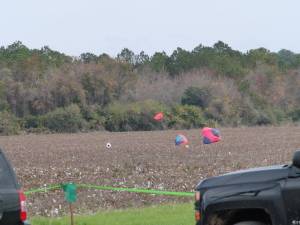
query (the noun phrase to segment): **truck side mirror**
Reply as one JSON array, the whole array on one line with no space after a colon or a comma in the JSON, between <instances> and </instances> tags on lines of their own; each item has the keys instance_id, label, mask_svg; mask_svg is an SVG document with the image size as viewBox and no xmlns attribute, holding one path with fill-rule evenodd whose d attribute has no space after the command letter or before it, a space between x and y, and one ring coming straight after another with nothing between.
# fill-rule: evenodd
<instances>
[{"instance_id":1,"label":"truck side mirror","mask_svg":"<svg viewBox=\"0 0 300 225\"><path fill-rule=\"evenodd\" d=\"M299 150L295 152L293 158L293 163L292 161L293 166L294 166L300 169L300 150Z\"/></svg>"}]
</instances>

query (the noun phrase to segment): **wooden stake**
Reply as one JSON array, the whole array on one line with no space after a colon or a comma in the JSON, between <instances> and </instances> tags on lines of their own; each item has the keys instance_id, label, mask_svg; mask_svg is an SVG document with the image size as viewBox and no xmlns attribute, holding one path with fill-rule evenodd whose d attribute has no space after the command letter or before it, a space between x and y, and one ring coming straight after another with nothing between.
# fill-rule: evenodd
<instances>
[{"instance_id":1,"label":"wooden stake","mask_svg":"<svg viewBox=\"0 0 300 225\"><path fill-rule=\"evenodd\" d=\"M73 212L73 210L72 203L69 203L70 210L71 220L71 225L74 225Z\"/></svg>"}]
</instances>

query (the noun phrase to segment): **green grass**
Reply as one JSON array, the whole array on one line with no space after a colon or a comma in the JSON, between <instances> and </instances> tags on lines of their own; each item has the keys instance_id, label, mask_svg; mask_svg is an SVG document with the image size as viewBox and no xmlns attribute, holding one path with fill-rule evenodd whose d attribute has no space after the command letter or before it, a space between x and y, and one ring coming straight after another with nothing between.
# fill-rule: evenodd
<instances>
[{"instance_id":1,"label":"green grass","mask_svg":"<svg viewBox=\"0 0 300 225\"><path fill-rule=\"evenodd\" d=\"M193 203L185 203L183 204L157 206L141 208L137 208L122 210L106 211L98 213L94 215L86 216L75 216L75 225L191 225L195 224L194 222L194 218ZM70 220L67 216L63 218L52 219L46 218L33 218L31 221L33 225L70 225Z\"/></svg>"}]
</instances>

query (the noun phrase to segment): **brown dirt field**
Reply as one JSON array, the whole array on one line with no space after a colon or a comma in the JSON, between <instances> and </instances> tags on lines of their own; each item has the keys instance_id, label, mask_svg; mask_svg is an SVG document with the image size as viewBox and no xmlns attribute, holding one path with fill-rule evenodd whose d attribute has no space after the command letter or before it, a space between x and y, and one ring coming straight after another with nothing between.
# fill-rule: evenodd
<instances>
[{"instance_id":1,"label":"brown dirt field","mask_svg":"<svg viewBox=\"0 0 300 225\"><path fill-rule=\"evenodd\" d=\"M0 146L4 149L7 156L11 161L16 170L17 175L25 190L51 184L71 181L77 183L83 183L121 187L136 187L180 191L192 191L197 183L203 178L245 168L278 164L290 163L293 151L300 147L300 127L257 127L253 128L227 128L221 129L222 141L216 144L206 145L202 144L199 130L114 133L102 132L71 134L29 135L0 137ZM81 190L78 194L78 201L75 205L77 213L88 213L110 208L135 207L166 202L189 201L190 198L167 197L119 192L88 190ZM61 215L68 209L64 201L62 191L53 191L48 193L34 194L28 197L28 208L30 215L46 215L50 216ZM191 143L189 149L174 146L175 135L180 133L186 135ZM105 146L108 141L112 144L112 148L107 150Z\"/></svg>"}]
</instances>

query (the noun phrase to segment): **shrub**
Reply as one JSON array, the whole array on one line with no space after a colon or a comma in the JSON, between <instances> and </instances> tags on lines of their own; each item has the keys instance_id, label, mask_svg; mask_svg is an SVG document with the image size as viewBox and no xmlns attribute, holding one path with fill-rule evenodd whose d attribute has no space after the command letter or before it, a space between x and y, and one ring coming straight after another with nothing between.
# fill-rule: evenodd
<instances>
[{"instance_id":1,"label":"shrub","mask_svg":"<svg viewBox=\"0 0 300 225\"><path fill-rule=\"evenodd\" d=\"M22 119L22 129L23 129L27 132L40 133L44 132L48 132L49 130L45 127L44 126L44 117L42 116L37 116L29 115Z\"/></svg>"},{"instance_id":2,"label":"shrub","mask_svg":"<svg viewBox=\"0 0 300 225\"><path fill-rule=\"evenodd\" d=\"M104 130L105 122L105 118L103 115L103 113L101 107L97 105L90 105L92 106L88 106L82 107L82 112L83 118L87 121L86 126L85 128L89 130Z\"/></svg>"},{"instance_id":3,"label":"shrub","mask_svg":"<svg viewBox=\"0 0 300 225\"><path fill-rule=\"evenodd\" d=\"M41 117L39 116L27 115L29 116L26 116L23 120L23 128L27 129L36 128L41 128L43 126L43 122Z\"/></svg>"},{"instance_id":4,"label":"shrub","mask_svg":"<svg viewBox=\"0 0 300 225\"><path fill-rule=\"evenodd\" d=\"M288 113L289 117L293 120L291 121L298 122L300 119L300 108L297 108L293 110Z\"/></svg>"},{"instance_id":5,"label":"shrub","mask_svg":"<svg viewBox=\"0 0 300 225\"><path fill-rule=\"evenodd\" d=\"M43 116L43 120L44 124L45 127L52 131L61 132L76 132L83 128L85 126L85 122L86 122L83 118L81 114L80 109L76 104L73 104L69 106L64 108L58 108L51 112L50 112Z\"/></svg>"},{"instance_id":6,"label":"shrub","mask_svg":"<svg viewBox=\"0 0 300 225\"><path fill-rule=\"evenodd\" d=\"M266 109L262 110L256 110L255 116L251 122L251 125L260 125L258 126L265 125L275 125L280 123L282 118L281 117L280 113L273 108L270 108L266 107Z\"/></svg>"},{"instance_id":7,"label":"shrub","mask_svg":"<svg viewBox=\"0 0 300 225\"><path fill-rule=\"evenodd\" d=\"M266 107L262 109L260 108L256 108L257 106L252 104L246 103L242 105L241 104L240 111L241 123L247 125L269 125L273 124L273 125L281 123L285 118L282 114L282 111L276 109L269 106L264 106Z\"/></svg>"},{"instance_id":8,"label":"shrub","mask_svg":"<svg viewBox=\"0 0 300 225\"><path fill-rule=\"evenodd\" d=\"M105 128L110 131L131 131L152 130L163 129L165 124L167 123L167 116L163 122L158 122L152 119L155 113L161 111L165 112L167 111L165 107L159 103L152 100L147 100L145 101L127 104L115 103L109 106L106 110L105 115L106 119Z\"/></svg>"},{"instance_id":9,"label":"shrub","mask_svg":"<svg viewBox=\"0 0 300 225\"><path fill-rule=\"evenodd\" d=\"M211 92L208 88L204 87L203 88L195 87L190 87L186 89L182 97L181 103L184 105L193 105L198 106L202 108L206 108L211 100L212 98Z\"/></svg>"},{"instance_id":10,"label":"shrub","mask_svg":"<svg viewBox=\"0 0 300 225\"><path fill-rule=\"evenodd\" d=\"M105 128L110 131L122 131L153 130L170 128L181 129L199 128L204 126L205 122L202 110L198 107L189 105L177 105L173 107L169 113L168 109L159 103L151 100L146 100L148 101L139 102L125 105L125 104L116 103L108 107L106 111L106 124ZM159 122L153 120L153 115L160 111L164 111L164 117L163 121Z\"/></svg>"},{"instance_id":11,"label":"shrub","mask_svg":"<svg viewBox=\"0 0 300 225\"><path fill-rule=\"evenodd\" d=\"M186 129L203 127L205 123L205 121L204 116L202 110L198 107L190 105L183 105L185 106L179 105L177 105L173 107L172 112L173 115L170 120L169 125L170 128L182 129L184 128Z\"/></svg>"},{"instance_id":12,"label":"shrub","mask_svg":"<svg viewBox=\"0 0 300 225\"><path fill-rule=\"evenodd\" d=\"M20 131L20 127L18 119L11 113L6 111L2 111L1 113L0 111L0 134L3 135L7 135L18 134Z\"/></svg>"},{"instance_id":13,"label":"shrub","mask_svg":"<svg viewBox=\"0 0 300 225\"><path fill-rule=\"evenodd\" d=\"M259 113L256 119L255 124L256 125L268 125L272 124L272 120L269 115L266 115L268 114L261 112L263 113Z\"/></svg>"}]
</instances>

